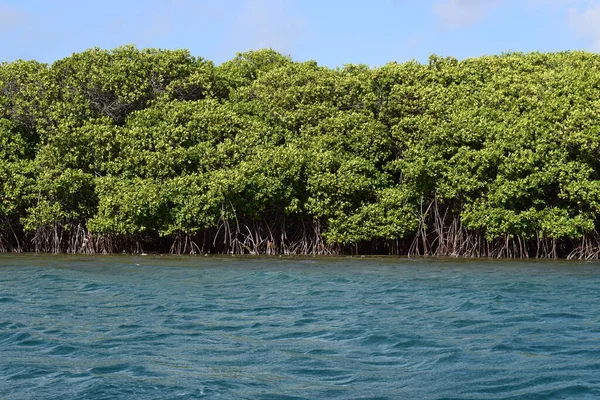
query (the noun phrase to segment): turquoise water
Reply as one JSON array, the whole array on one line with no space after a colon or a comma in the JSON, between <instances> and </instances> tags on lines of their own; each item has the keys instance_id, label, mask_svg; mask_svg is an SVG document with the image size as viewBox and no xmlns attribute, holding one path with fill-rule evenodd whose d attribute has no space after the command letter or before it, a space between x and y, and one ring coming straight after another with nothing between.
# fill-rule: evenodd
<instances>
[{"instance_id":1,"label":"turquoise water","mask_svg":"<svg viewBox=\"0 0 600 400\"><path fill-rule=\"evenodd\" d=\"M600 263L421 260L353 258L322 259L173 257L47 257L0 255L0 398L7 399L191 399L202 398L237 399L533 399L600 398Z\"/></svg>"}]
</instances>

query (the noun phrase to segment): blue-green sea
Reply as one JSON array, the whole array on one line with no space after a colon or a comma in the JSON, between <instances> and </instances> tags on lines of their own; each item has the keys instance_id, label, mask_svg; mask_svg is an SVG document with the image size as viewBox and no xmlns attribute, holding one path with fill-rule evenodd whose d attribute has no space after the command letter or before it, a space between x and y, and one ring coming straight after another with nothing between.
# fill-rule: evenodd
<instances>
[{"instance_id":1,"label":"blue-green sea","mask_svg":"<svg viewBox=\"0 0 600 400\"><path fill-rule=\"evenodd\" d=\"M126 256L82 257L19 255L0 255L0 399L467 399L600 399L600 263L382 258L290 258Z\"/></svg>"}]
</instances>

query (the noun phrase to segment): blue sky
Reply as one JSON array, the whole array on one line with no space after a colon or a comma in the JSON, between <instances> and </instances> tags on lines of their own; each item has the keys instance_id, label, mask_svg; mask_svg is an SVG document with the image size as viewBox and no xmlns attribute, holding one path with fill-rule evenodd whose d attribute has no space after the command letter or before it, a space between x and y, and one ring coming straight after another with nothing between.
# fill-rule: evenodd
<instances>
[{"instance_id":1,"label":"blue sky","mask_svg":"<svg viewBox=\"0 0 600 400\"><path fill-rule=\"evenodd\" d=\"M343 0L164 0L0 0L0 61L31 59L49 63L94 46L109 49L125 44L166 49L187 48L194 55L209 59L218 64L234 57L237 52L260 48L272 48L301 61L312 59L323 65L334 67L350 63L362 63L374 66L393 61L401 62L413 59L424 62L431 53L462 58L512 51L545 51L584 50L600 52L600 0L377 0L365 1Z\"/></svg>"}]
</instances>

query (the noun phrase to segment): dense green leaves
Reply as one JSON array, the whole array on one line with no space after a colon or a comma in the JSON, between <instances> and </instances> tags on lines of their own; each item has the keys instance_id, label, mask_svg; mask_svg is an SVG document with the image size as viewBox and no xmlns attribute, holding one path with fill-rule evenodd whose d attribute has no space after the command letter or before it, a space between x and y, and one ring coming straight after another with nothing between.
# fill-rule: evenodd
<instances>
[{"instance_id":1,"label":"dense green leaves","mask_svg":"<svg viewBox=\"0 0 600 400\"><path fill-rule=\"evenodd\" d=\"M48 65L27 61L0 64L0 251L29 249L53 251L116 251L146 248L179 252L324 253L347 251L452 255L597 257L600 253L600 157L600 56L584 52L509 54L462 60L432 56L428 63L392 63L376 68L352 64L332 71L313 62L296 62L272 50L245 52L219 66L180 50L139 49L128 46L112 50L91 49Z\"/></svg>"}]
</instances>

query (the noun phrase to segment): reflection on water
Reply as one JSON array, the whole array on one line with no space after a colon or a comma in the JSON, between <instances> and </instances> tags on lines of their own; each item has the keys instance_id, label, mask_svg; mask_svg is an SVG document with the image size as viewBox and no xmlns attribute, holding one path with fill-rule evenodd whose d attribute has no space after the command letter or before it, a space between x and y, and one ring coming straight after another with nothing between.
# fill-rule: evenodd
<instances>
[{"instance_id":1,"label":"reflection on water","mask_svg":"<svg viewBox=\"0 0 600 400\"><path fill-rule=\"evenodd\" d=\"M229 399L467 398L478 399L519 398L600 398L600 263L427 260L373 258L117 257L52 257L0 255L0 399L58 398Z\"/></svg>"}]
</instances>

